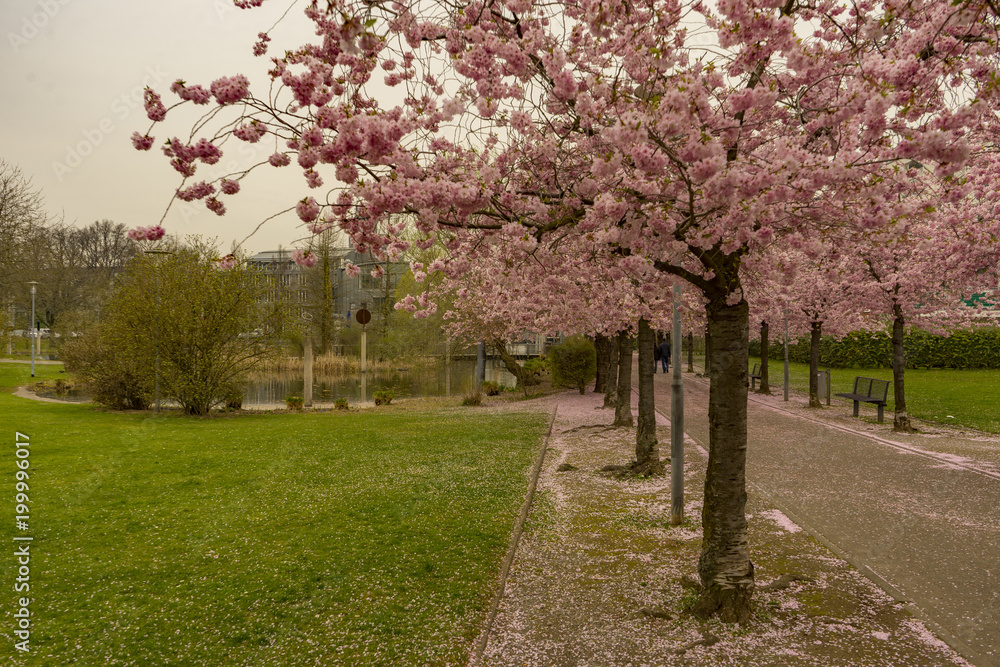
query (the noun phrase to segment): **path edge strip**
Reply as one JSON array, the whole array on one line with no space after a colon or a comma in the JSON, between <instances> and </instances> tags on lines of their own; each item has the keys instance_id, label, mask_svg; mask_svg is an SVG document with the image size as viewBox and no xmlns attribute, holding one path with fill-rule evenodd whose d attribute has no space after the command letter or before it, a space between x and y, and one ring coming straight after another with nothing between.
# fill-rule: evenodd
<instances>
[{"instance_id":1,"label":"path edge strip","mask_svg":"<svg viewBox=\"0 0 1000 667\"><path fill-rule=\"evenodd\" d=\"M500 583L492 601L490 611L469 661L469 667L480 667L491 631L497 616L521 536L523 532L523 527L529 513L546 452L548 448L558 407L557 402L552 409L546 434L542 439L542 444L534 463L527 493L518 518L514 527L507 555L502 565Z\"/></svg>"}]
</instances>

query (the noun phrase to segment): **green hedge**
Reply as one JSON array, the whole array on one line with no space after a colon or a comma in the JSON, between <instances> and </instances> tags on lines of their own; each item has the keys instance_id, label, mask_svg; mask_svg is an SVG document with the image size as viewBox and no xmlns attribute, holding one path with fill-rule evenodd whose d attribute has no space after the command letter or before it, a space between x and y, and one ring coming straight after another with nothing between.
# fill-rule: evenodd
<instances>
[{"instance_id":1,"label":"green hedge","mask_svg":"<svg viewBox=\"0 0 1000 667\"><path fill-rule=\"evenodd\" d=\"M568 336L563 343L550 348L548 358L551 366L553 382L558 385L578 388L580 393L584 395L586 385L596 378L596 349L592 341L582 335Z\"/></svg>"},{"instance_id":2,"label":"green hedge","mask_svg":"<svg viewBox=\"0 0 1000 667\"><path fill-rule=\"evenodd\" d=\"M971 330L958 330L946 337L933 334L914 328L907 333L904 341L908 368L1000 369L1000 327L979 327ZM820 348L820 365L835 368L891 368L891 338L887 331L854 332L839 340L831 336L823 336ZM809 363L809 337L804 337L789 343L789 359L794 362ZM771 340L770 357L773 361L784 360L783 342L780 338ZM750 341L750 354L757 357L760 353L760 339Z\"/></svg>"}]
</instances>

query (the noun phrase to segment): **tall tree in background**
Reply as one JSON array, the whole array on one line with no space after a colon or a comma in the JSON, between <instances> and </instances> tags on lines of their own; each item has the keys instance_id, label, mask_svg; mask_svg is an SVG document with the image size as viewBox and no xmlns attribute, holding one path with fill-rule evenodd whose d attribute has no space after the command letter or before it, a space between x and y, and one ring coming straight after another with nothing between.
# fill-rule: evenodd
<instances>
[{"instance_id":1,"label":"tall tree in background","mask_svg":"<svg viewBox=\"0 0 1000 667\"><path fill-rule=\"evenodd\" d=\"M311 237L308 244L308 251L312 252L317 261L313 266L305 268L307 298L312 316L311 325L318 344L320 354L324 354L333 349L334 342L338 331L336 316L339 299L339 279L342 256L346 246L344 235L337 229L329 228Z\"/></svg>"},{"instance_id":2,"label":"tall tree in background","mask_svg":"<svg viewBox=\"0 0 1000 667\"><path fill-rule=\"evenodd\" d=\"M0 316L4 330L8 324L10 309L14 305L29 302L27 281L39 279L32 265L32 249L44 244L44 227L47 221L42 195L18 167L0 159L0 307L4 311Z\"/></svg>"}]
</instances>

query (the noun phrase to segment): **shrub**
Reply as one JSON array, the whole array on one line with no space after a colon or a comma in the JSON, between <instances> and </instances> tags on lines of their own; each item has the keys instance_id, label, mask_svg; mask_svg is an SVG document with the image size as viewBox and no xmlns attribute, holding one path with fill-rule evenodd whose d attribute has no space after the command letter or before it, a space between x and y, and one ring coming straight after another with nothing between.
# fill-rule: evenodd
<instances>
[{"instance_id":1,"label":"shrub","mask_svg":"<svg viewBox=\"0 0 1000 667\"><path fill-rule=\"evenodd\" d=\"M117 353L112 338L101 331L74 340L65 346L62 354L66 369L80 377L87 386L95 402L117 410L144 410L151 406L155 379L142 362L134 356Z\"/></svg>"},{"instance_id":2,"label":"shrub","mask_svg":"<svg viewBox=\"0 0 1000 667\"><path fill-rule=\"evenodd\" d=\"M956 368L961 369L1000 368L1000 327L982 326L971 329L956 330L947 337L912 328L907 332L904 342L907 368ZM892 364L891 338L887 331L870 331L866 332L852 332L838 340L830 336L823 336L820 346L820 365L836 368L889 368ZM809 363L809 338L802 338L796 341L789 341L789 361L801 363ZM784 358L783 341L779 338L769 347L772 361L780 362ZM759 356L760 340L751 341L750 354Z\"/></svg>"},{"instance_id":3,"label":"shrub","mask_svg":"<svg viewBox=\"0 0 1000 667\"><path fill-rule=\"evenodd\" d=\"M505 390L504 386L497 382L489 381L484 381L482 384L482 391L488 396L496 396L501 394Z\"/></svg>"},{"instance_id":4,"label":"shrub","mask_svg":"<svg viewBox=\"0 0 1000 667\"><path fill-rule=\"evenodd\" d=\"M349 408L348 400L345 398L339 398L335 400L334 405L335 409L340 410L348 410Z\"/></svg>"},{"instance_id":5,"label":"shrub","mask_svg":"<svg viewBox=\"0 0 1000 667\"><path fill-rule=\"evenodd\" d=\"M242 387L238 386L234 386L230 388L225 397L225 409L230 410L238 410L242 409L244 394Z\"/></svg>"},{"instance_id":6,"label":"shrub","mask_svg":"<svg viewBox=\"0 0 1000 667\"><path fill-rule=\"evenodd\" d=\"M540 384L541 380L541 376L549 372L550 366L546 356L543 355L526 360L522 367L522 373L523 381L526 386Z\"/></svg>"},{"instance_id":7,"label":"shrub","mask_svg":"<svg viewBox=\"0 0 1000 667\"><path fill-rule=\"evenodd\" d=\"M385 405L389 405L394 397L394 393L390 390L384 389L375 391L373 394L374 401L376 406Z\"/></svg>"},{"instance_id":8,"label":"shrub","mask_svg":"<svg viewBox=\"0 0 1000 667\"><path fill-rule=\"evenodd\" d=\"M475 391L466 393L463 398L462 403L463 406L478 406L482 405L482 392L473 390Z\"/></svg>"},{"instance_id":9,"label":"shrub","mask_svg":"<svg viewBox=\"0 0 1000 667\"><path fill-rule=\"evenodd\" d=\"M233 386L241 385L247 374L276 352L282 316L281 306L264 302L265 285L244 267L220 271L213 258L213 248L197 246L180 248L161 256L140 255L117 277L114 291L104 308L102 321L84 337L65 344L64 351L74 370L92 386L95 401L117 408L139 408L148 406L157 374L162 398L177 402L187 414L202 415L219 404L227 404ZM248 337L247 332L261 327L272 333Z\"/></svg>"},{"instance_id":10,"label":"shrub","mask_svg":"<svg viewBox=\"0 0 1000 667\"><path fill-rule=\"evenodd\" d=\"M286 405L289 410L302 410L304 405L304 398L297 396L287 396L285 400Z\"/></svg>"},{"instance_id":11,"label":"shrub","mask_svg":"<svg viewBox=\"0 0 1000 667\"><path fill-rule=\"evenodd\" d=\"M578 335L567 337L562 344L552 347L549 352L549 359L552 371L553 382L560 385L578 388L581 394L585 393L586 385L596 378L596 349L592 341L583 336Z\"/></svg>"}]
</instances>

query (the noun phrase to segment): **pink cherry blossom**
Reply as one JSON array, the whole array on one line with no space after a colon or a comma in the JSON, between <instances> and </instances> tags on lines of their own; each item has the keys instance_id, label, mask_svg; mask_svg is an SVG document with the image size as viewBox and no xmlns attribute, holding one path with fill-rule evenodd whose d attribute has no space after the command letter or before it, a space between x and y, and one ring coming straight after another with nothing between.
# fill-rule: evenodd
<instances>
[{"instance_id":1,"label":"pink cherry blossom","mask_svg":"<svg viewBox=\"0 0 1000 667\"><path fill-rule=\"evenodd\" d=\"M345 262L345 272L348 276L353 277L358 277L361 271L360 267L350 262Z\"/></svg>"},{"instance_id":2,"label":"pink cherry blossom","mask_svg":"<svg viewBox=\"0 0 1000 667\"><path fill-rule=\"evenodd\" d=\"M220 183L220 190L227 195L234 195L240 191L240 185L239 181L227 179L222 179Z\"/></svg>"},{"instance_id":3,"label":"pink cherry blossom","mask_svg":"<svg viewBox=\"0 0 1000 667\"><path fill-rule=\"evenodd\" d=\"M155 122L163 121L166 116L166 109L163 104L160 95L155 92L151 88L147 87L144 92L144 104L147 115L149 119Z\"/></svg>"},{"instance_id":4,"label":"pink cherry blossom","mask_svg":"<svg viewBox=\"0 0 1000 667\"><path fill-rule=\"evenodd\" d=\"M286 166L290 164L290 158L287 154L278 152L273 154L269 157L268 161L272 166L277 167L281 167Z\"/></svg>"},{"instance_id":5,"label":"pink cherry blossom","mask_svg":"<svg viewBox=\"0 0 1000 667\"><path fill-rule=\"evenodd\" d=\"M234 255L230 254L224 257L219 259L216 263L219 269L228 270L233 268L237 265L237 261Z\"/></svg>"},{"instance_id":6,"label":"pink cherry blossom","mask_svg":"<svg viewBox=\"0 0 1000 667\"><path fill-rule=\"evenodd\" d=\"M217 189L213 186L203 181L194 184L183 190L177 190L177 197L184 201L191 201L204 198L214 194Z\"/></svg>"},{"instance_id":7,"label":"pink cherry blossom","mask_svg":"<svg viewBox=\"0 0 1000 667\"><path fill-rule=\"evenodd\" d=\"M219 216L225 215L226 211L225 204L215 197L209 197L205 203L207 208Z\"/></svg>"},{"instance_id":8,"label":"pink cherry blossom","mask_svg":"<svg viewBox=\"0 0 1000 667\"><path fill-rule=\"evenodd\" d=\"M266 33L260 32L258 35L258 41L254 44L253 51L253 56L261 56L266 54L267 50L267 46L271 39Z\"/></svg>"},{"instance_id":9,"label":"pink cherry blossom","mask_svg":"<svg viewBox=\"0 0 1000 667\"><path fill-rule=\"evenodd\" d=\"M231 77L223 77L214 81L211 85L211 93L220 105L226 105L238 102L249 94L249 82L244 75L239 74Z\"/></svg>"},{"instance_id":10,"label":"pink cherry blossom","mask_svg":"<svg viewBox=\"0 0 1000 667\"><path fill-rule=\"evenodd\" d=\"M144 227L138 227L130 230L127 234L129 238L135 241L143 241L154 242L159 240L165 235L165 230L159 225Z\"/></svg>"},{"instance_id":11,"label":"pink cherry blossom","mask_svg":"<svg viewBox=\"0 0 1000 667\"><path fill-rule=\"evenodd\" d=\"M318 204L314 198L309 197L300 201L296 207L296 211L299 218L304 222L311 223L319 216L320 208Z\"/></svg>"},{"instance_id":12,"label":"pink cherry blossom","mask_svg":"<svg viewBox=\"0 0 1000 667\"><path fill-rule=\"evenodd\" d=\"M309 188L317 188L323 185L323 180L318 173L314 169L310 169L305 171L304 175Z\"/></svg>"},{"instance_id":13,"label":"pink cherry blossom","mask_svg":"<svg viewBox=\"0 0 1000 667\"><path fill-rule=\"evenodd\" d=\"M255 119L238 127L233 132L234 136L248 143L257 143L267 132L267 128L265 124Z\"/></svg>"},{"instance_id":14,"label":"pink cherry blossom","mask_svg":"<svg viewBox=\"0 0 1000 667\"><path fill-rule=\"evenodd\" d=\"M148 151L154 143L154 138L147 134L143 135L138 132L133 132L131 139L136 150L144 151Z\"/></svg>"},{"instance_id":15,"label":"pink cherry blossom","mask_svg":"<svg viewBox=\"0 0 1000 667\"><path fill-rule=\"evenodd\" d=\"M317 256L312 251L304 251L300 249L294 249L291 254L291 259L298 265L308 267L314 266L318 260Z\"/></svg>"},{"instance_id":16,"label":"pink cherry blossom","mask_svg":"<svg viewBox=\"0 0 1000 667\"><path fill-rule=\"evenodd\" d=\"M211 93L200 85L187 86L183 80L176 80L171 87L171 91L178 95L183 100L189 100L196 104L201 105L208 104L211 100Z\"/></svg>"}]
</instances>

